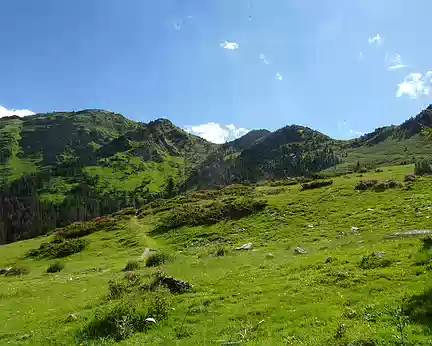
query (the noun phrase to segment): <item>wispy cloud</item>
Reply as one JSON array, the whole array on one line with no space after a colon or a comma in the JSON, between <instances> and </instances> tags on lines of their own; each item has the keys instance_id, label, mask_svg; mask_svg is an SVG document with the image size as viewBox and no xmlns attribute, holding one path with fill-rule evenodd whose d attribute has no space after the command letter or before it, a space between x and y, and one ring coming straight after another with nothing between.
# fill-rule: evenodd
<instances>
[{"instance_id":1,"label":"wispy cloud","mask_svg":"<svg viewBox=\"0 0 432 346\"><path fill-rule=\"evenodd\" d=\"M364 54L361 50L358 55L358 59L361 61L363 61L365 59Z\"/></svg>"},{"instance_id":2,"label":"wispy cloud","mask_svg":"<svg viewBox=\"0 0 432 346\"><path fill-rule=\"evenodd\" d=\"M264 64L269 65L270 63L267 59L265 55L266 54L261 53L259 59L260 57L260 59Z\"/></svg>"},{"instance_id":3,"label":"wispy cloud","mask_svg":"<svg viewBox=\"0 0 432 346\"><path fill-rule=\"evenodd\" d=\"M278 72L276 74L276 79L280 81L282 81L283 80L283 76Z\"/></svg>"},{"instance_id":4,"label":"wispy cloud","mask_svg":"<svg viewBox=\"0 0 432 346\"><path fill-rule=\"evenodd\" d=\"M191 126L185 127L185 130L190 133L197 135L209 141L214 143L221 144L234 139L240 137L249 132L246 128L238 128L233 124L223 125L213 122L208 123L195 126Z\"/></svg>"},{"instance_id":5,"label":"wispy cloud","mask_svg":"<svg viewBox=\"0 0 432 346\"><path fill-rule=\"evenodd\" d=\"M417 72L415 73L411 73L405 77L402 83L398 84L396 93L396 97L400 97L406 95L414 99L415 99L421 96L429 95L432 84L432 71L428 71L423 75Z\"/></svg>"},{"instance_id":6,"label":"wispy cloud","mask_svg":"<svg viewBox=\"0 0 432 346\"><path fill-rule=\"evenodd\" d=\"M349 132L351 135L360 136L364 135L366 133L359 131L355 131L357 130L350 129Z\"/></svg>"},{"instance_id":7,"label":"wispy cloud","mask_svg":"<svg viewBox=\"0 0 432 346\"><path fill-rule=\"evenodd\" d=\"M183 23L183 21L181 20L176 20L178 21L174 21L173 24L173 28L177 31L181 30Z\"/></svg>"},{"instance_id":8,"label":"wispy cloud","mask_svg":"<svg viewBox=\"0 0 432 346\"><path fill-rule=\"evenodd\" d=\"M368 39L368 43L371 44L381 45L383 41L383 40L379 33L377 34L373 37L369 37Z\"/></svg>"},{"instance_id":9,"label":"wispy cloud","mask_svg":"<svg viewBox=\"0 0 432 346\"><path fill-rule=\"evenodd\" d=\"M228 50L235 50L239 49L239 45L237 43L233 42L224 41L224 42L220 44L220 48L221 47Z\"/></svg>"},{"instance_id":10,"label":"wispy cloud","mask_svg":"<svg viewBox=\"0 0 432 346\"><path fill-rule=\"evenodd\" d=\"M10 116L16 115L20 117L27 116L35 114L33 111L26 109L18 109L16 110L12 109L8 109L0 105L0 118Z\"/></svg>"},{"instance_id":11,"label":"wispy cloud","mask_svg":"<svg viewBox=\"0 0 432 346\"><path fill-rule=\"evenodd\" d=\"M395 54L394 57L390 57L390 56L387 52L385 58L385 59L388 65L388 69L391 70L396 70L408 67L408 66L402 63L402 59L400 55L401 54Z\"/></svg>"}]
</instances>

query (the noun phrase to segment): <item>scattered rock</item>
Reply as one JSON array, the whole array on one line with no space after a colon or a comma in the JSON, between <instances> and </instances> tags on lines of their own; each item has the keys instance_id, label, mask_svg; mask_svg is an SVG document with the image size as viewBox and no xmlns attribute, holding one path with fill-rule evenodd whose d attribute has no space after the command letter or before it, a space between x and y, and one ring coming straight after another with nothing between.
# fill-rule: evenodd
<instances>
[{"instance_id":1,"label":"scattered rock","mask_svg":"<svg viewBox=\"0 0 432 346\"><path fill-rule=\"evenodd\" d=\"M268 253L267 256L267 258L274 258L274 255L272 253Z\"/></svg>"},{"instance_id":2,"label":"scattered rock","mask_svg":"<svg viewBox=\"0 0 432 346\"><path fill-rule=\"evenodd\" d=\"M253 248L253 244L251 243L247 243L245 244L240 247L236 248L236 250L251 250Z\"/></svg>"},{"instance_id":3,"label":"scattered rock","mask_svg":"<svg viewBox=\"0 0 432 346\"><path fill-rule=\"evenodd\" d=\"M153 318L146 318L145 321L147 324L156 324L156 320Z\"/></svg>"},{"instance_id":4,"label":"scattered rock","mask_svg":"<svg viewBox=\"0 0 432 346\"><path fill-rule=\"evenodd\" d=\"M142 255L140 257L141 260L144 260L151 255L157 253L157 250L152 249L150 248L146 248Z\"/></svg>"},{"instance_id":5,"label":"scattered rock","mask_svg":"<svg viewBox=\"0 0 432 346\"><path fill-rule=\"evenodd\" d=\"M377 252L373 253L374 256L378 258L382 258L383 257L385 253L383 252Z\"/></svg>"},{"instance_id":6,"label":"scattered rock","mask_svg":"<svg viewBox=\"0 0 432 346\"><path fill-rule=\"evenodd\" d=\"M367 211L374 211L374 209L370 208L368 208Z\"/></svg>"},{"instance_id":7,"label":"scattered rock","mask_svg":"<svg viewBox=\"0 0 432 346\"><path fill-rule=\"evenodd\" d=\"M430 234L432 234L432 230L409 230L411 231L404 232L400 232L388 235L387 234L384 238L388 239L397 238L401 238L413 236L420 236Z\"/></svg>"},{"instance_id":8,"label":"scattered rock","mask_svg":"<svg viewBox=\"0 0 432 346\"><path fill-rule=\"evenodd\" d=\"M176 293L178 294L185 293L193 289L193 285L187 282L170 277L166 276L164 276L157 278L159 279L155 282L156 286L157 284L165 286L169 289L171 293Z\"/></svg>"},{"instance_id":9,"label":"scattered rock","mask_svg":"<svg viewBox=\"0 0 432 346\"><path fill-rule=\"evenodd\" d=\"M312 224L308 225L309 228L314 228L314 225L310 225Z\"/></svg>"},{"instance_id":10,"label":"scattered rock","mask_svg":"<svg viewBox=\"0 0 432 346\"><path fill-rule=\"evenodd\" d=\"M302 248L298 247L296 247L294 251L296 254L307 254L308 252Z\"/></svg>"},{"instance_id":11,"label":"scattered rock","mask_svg":"<svg viewBox=\"0 0 432 346\"><path fill-rule=\"evenodd\" d=\"M334 258L330 257L328 257L325 262L326 263L332 263L334 260Z\"/></svg>"},{"instance_id":12,"label":"scattered rock","mask_svg":"<svg viewBox=\"0 0 432 346\"><path fill-rule=\"evenodd\" d=\"M351 229L352 232L356 233L359 229L360 228L356 227L352 226Z\"/></svg>"}]
</instances>

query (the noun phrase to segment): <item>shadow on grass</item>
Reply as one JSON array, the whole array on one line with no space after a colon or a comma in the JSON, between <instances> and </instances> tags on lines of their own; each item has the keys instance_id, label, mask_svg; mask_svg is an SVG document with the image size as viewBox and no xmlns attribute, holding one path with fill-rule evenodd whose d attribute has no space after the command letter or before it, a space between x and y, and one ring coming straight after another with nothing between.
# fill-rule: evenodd
<instances>
[{"instance_id":1,"label":"shadow on grass","mask_svg":"<svg viewBox=\"0 0 432 346\"><path fill-rule=\"evenodd\" d=\"M432 288L427 290L422 294L413 296L407 301L406 306L406 311L412 321L416 323L424 325L425 327L432 328Z\"/></svg>"}]
</instances>

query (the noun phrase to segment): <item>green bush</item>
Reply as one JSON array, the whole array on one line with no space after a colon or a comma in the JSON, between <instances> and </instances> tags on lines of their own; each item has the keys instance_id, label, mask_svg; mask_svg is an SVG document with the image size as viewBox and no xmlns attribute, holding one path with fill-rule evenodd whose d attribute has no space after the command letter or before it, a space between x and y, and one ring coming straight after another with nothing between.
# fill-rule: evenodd
<instances>
[{"instance_id":1,"label":"green bush","mask_svg":"<svg viewBox=\"0 0 432 346\"><path fill-rule=\"evenodd\" d=\"M220 257L225 256L227 252L227 251L224 247L220 246L219 248L218 246L217 252L216 250L215 256Z\"/></svg>"},{"instance_id":2,"label":"green bush","mask_svg":"<svg viewBox=\"0 0 432 346\"><path fill-rule=\"evenodd\" d=\"M418 175L425 175L432 174L432 166L429 160L420 160L415 163L415 174Z\"/></svg>"},{"instance_id":3,"label":"green bush","mask_svg":"<svg viewBox=\"0 0 432 346\"><path fill-rule=\"evenodd\" d=\"M142 332L150 326L145 321L148 316L147 307L142 303L136 303L125 300L120 302L98 309L92 319L78 333L78 337L79 341L84 340L107 339L118 341L125 339L137 332Z\"/></svg>"},{"instance_id":4,"label":"green bush","mask_svg":"<svg viewBox=\"0 0 432 346\"><path fill-rule=\"evenodd\" d=\"M59 230L55 233L55 237L62 239L69 239L80 238L102 230L110 230L114 225L116 221L112 218L108 218L98 217L93 220L85 222L76 222L63 228L63 229Z\"/></svg>"},{"instance_id":5,"label":"green bush","mask_svg":"<svg viewBox=\"0 0 432 346\"><path fill-rule=\"evenodd\" d=\"M160 228L175 228L183 226L193 226L213 224L222 220L233 219L238 219L259 211L263 210L267 204L267 201L261 200L255 200L251 198L241 197L243 198L227 198L223 200L216 201L206 206L198 205L188 205L175 209L160 219Z\"/></svg>"},{"instance_id":6,"label":"green bush","mask_svg":"<svg viewBox=\"0 0 432 346\"><path fill-rule=\"evenodd\" d=\"M49 273L56 273L62 271L64 267L64 263L57 261L58 262L53 263L47 268L46 272Z\"/></svg>"},{"instance_id":7,"label":"green bush","mask_svg":"<svg viewBox=\"0 0 432 346\"><path fill-rule=\"evenodd\" d=\"M66 241L60 242L56 241L49 243L42 243L38 249L32 249L26 253L26 257L41 258L61 258L83 251L86 245L85 241L81 239L73 239Z\"/></svg>"},{"instance_id":8,"label":"green bush","mask_svg":"<svg viewBox=\"0 0 432 346\"><path fill-rule=\"evenodd\" d=\"M117 299L124 295L132 292L134 288L136 288L140 285L141 281L141 277L138 273L132 272L126 272L122 278L115 279L108 282L108 299Z\"/></svg>"},{"instance_id":9,"label":"green bush","mask_svg":"<svg viewBox=\"0 0 432 346\"><path fill-rule=\"evenodd\" d=\"M328 186L333 184L333 180L316 180L314 181L309 182L305 183L302 183L302 190L305 190L319 188L324 186Z\"/></svg>"},{"instance_id":10,"label":"green bush","mask_svg":"<svg viewBox=\"0 0 432 346\"><path fill-rule=\"evenodd\" d=\"M139 261L133 260L129 261L128 261L124 269L124 271L133 271L139 269L140 265Z\"/></svg>"},{"instance_id":11,"label":"green bush","mask_svg":"<svg viewBox=\"0 0 432 346\"><path fill-rule=\"evenodd\" d=\"M363 257L359 265L362 269L373 269L383 267L387 267L391 265L391 261L387 259L383 258L383 255L379 253L373 253L371 254Z\"/></svg>"},{"instance_id":12,"label":"green bush","mask_svg":"<svg viewBox=\"0 0 432 346\"><path fill-rule=\"evenodd\" d=\"M170 259L170 256L166 254L161 252L157 252L157 253L150 254L146 260L146 267L153 267L158 266L163 264Z\"/></svg>"},{"instance_id":13,"label":"green bush","mask_svg":"<svg viewBox=\"0 0 432 346\"><path fill-rule=\"evenodd\" d=\"M355 186L355 190L366 190L373 187L374 186L378 183L378 180L362 180Z\"/></svg>"},{"instance_id":14,"label":"green bush","mask_svg":"<svg viewBox=\"0 0 432 346\"><path fill-rule=\"evenodd\" d=\"M5 272L5 276L18 276L27 275L29 272L27 268L23 267L11 267L10 269Z\"/></svg>"}]
</instances>

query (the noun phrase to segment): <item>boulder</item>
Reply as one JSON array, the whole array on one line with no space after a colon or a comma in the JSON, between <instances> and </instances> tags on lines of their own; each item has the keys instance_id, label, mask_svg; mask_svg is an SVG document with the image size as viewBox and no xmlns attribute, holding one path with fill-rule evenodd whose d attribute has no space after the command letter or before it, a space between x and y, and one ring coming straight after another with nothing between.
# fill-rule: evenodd
<instances>
[{"instance_id":1,"label":"boulder","mask_svg":"<svg viewBox=\"0 0 432 346\"><path fill-rule=\"evenodd\" d=\"M4 275L7 274L11 269L12 271L12 267L8 267L10 268L1 268L0 271L0 275Z\"/></svg>"},{"instance_id":2,"label":"boulder","mask_svg":"<svg viewBox=\"0 0 432 346\"><path fill-rule=\"evenodd\" d=\"M245 244L240 247L236 248L236 250L251 250L253 248L253 244L251 243L247 243Z\"/></svg>"},{"instance_id":3,"label":"boulder","mask_svg":"<svg viewBox=\"0 0 432 346\"><path fill-rule=\"evenodd\" d=\"M187 282L170 277L166 276L161 276L163 277L159 277L156 283L159 285L161 285L165 286L169 289L171 293L176 293L178 294L185 293L192 290L193 289L193 285Z\"/></svg>"},{"instance_id":4,"label":"boulder","mask_svg":"<svg viewBox=\"0 0 432 346\"><path fill-rule=\"evenodd\" d=\"M305 249L298 247L296 247L294 251L296 254L306 254L308 253Z\"/></svg>"},{"instance_id":5,"label":"boulder","mask_svg":"<svg viewBox=\"0 0 432 346\"><path fill-rule=\"evenodd\" d=\"M153 318L146 318L145 321L145 323L150 324L156 324L156 320Z\"/></svg>"}]
</instances>

